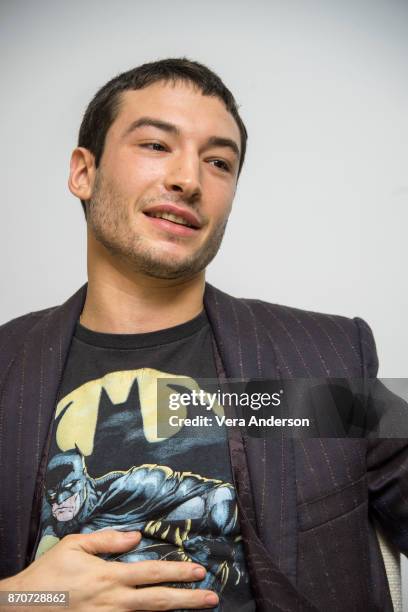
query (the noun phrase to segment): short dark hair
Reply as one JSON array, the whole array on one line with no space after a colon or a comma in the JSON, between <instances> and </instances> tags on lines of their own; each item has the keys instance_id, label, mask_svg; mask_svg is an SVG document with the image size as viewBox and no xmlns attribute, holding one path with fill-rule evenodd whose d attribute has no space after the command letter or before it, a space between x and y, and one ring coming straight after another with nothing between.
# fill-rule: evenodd
<instances>
[{"instance_id":1,"label":"short dark hair","mask_svg":"<svg viewBox=\"0 0 408 612\"><path fill-rule=\"evenodd\" d=\"M239 176L245 157L247 138L247 131L238 111L238 107L232 94L219 77L203 64L184 58L170 58L147 63L122 73L112 79L99 90L89 104L85 112L79 131L78 146L86 148L94 155L96 168L98 167L103 153L106 135L109 128L116 118L120 107L120 96L123 91L142 89L159 81L176 83L181 81L194 84L204 95L217 97L225 103L226 108L234 118L239 128L241 139L241 153L238 171ZM86 217L86 203L81 199L82 206Z\"/></svg>"}]
</instances>

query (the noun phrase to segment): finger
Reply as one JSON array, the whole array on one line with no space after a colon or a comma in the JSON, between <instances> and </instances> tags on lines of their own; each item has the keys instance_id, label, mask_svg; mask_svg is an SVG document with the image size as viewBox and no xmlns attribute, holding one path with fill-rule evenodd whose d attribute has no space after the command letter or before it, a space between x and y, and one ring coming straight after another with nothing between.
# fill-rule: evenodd
<instances>
[{"instance_id":1,"label":"finger","mask_svg":"<svg viewBox=\"0 0 408 612\"><path fill-rule=\"evenodd\" d=\"M135 590L133 589L128 589L125 605L134 611L144 610L153 611L184 609L205 609L212 608L218 605L219 599L216 593L212 591L197 589L185 589L165 587L148 587Z\"/></svg>"},{"instance_id":2,"label":"finger","mask_svg":"<svg viewBox=\"0 0 408 612\"><path fill-rule=\"evenodd\" d=\"M98 531L88 534L72 534L65 537L62 541L72 549L81 550L90 554L107 553L113 553L127 551L136 546L141 541L141 533L136 531L123 532L109 529L111 530Z\"/></svg>"},{"instance_id":3,"label":"finger","mask_svg":"<svg viewBox=\"0 0 408 612\"><path fill-rule=\"evenodd\" d=\"M174 561L146 560L126 563L114 562L110 562L120 577L121 582L129 586L133 586L157 584L164 582L188 582L202 580L206 574L206 570L203 566L190 562Z\"/></svg>"}]
</instances>

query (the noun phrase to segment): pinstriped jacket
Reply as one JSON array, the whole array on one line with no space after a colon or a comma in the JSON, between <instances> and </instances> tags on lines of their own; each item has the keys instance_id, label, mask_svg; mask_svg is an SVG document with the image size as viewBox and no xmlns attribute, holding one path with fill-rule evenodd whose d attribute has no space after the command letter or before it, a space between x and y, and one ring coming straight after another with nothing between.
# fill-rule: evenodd
<instances>
[{"instance_id":1,"label":"pinstriped jacket","mask_svg":"<svg viewBox=\"0 0 408 612\"><path fill-rule=\"evenodd\" d=\"M408 445L406 439L277 439L243 437L229 430L229 446L240 515L241 530L258 611L393 611L390 594L373 521L378 521L399 550L408 555ZM86 284L63 305L22 316L0 327L0 577L8 577L22 570L31 561L39 520L50 430L57 394L74 329L86 297ZM378 365L372 332L363 320L314 313L255 300L234 298L206 283L204 304L213 333L214 352L219 378L298 378L318 377L367 378L376 376Z\"/></svg>"}]
</instances>

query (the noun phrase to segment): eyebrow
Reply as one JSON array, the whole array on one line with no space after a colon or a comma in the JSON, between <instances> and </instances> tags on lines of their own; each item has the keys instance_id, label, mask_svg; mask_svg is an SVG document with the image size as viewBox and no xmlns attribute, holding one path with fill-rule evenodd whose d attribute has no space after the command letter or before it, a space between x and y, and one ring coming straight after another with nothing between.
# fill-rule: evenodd
<instances>
[{"instance_id":1,"label":"eyebrow","mask_svg":"<svg viewBox=\"0 0 408 612\"><path fill-rule=\"evenodd\" d=\"M174 124L161 120L145 116L133 121L126 129L123 134L124 138L139 128L148 126L153 127L174 135L179 136L181 135L180 129ZM236 142L229 138L215 136L211 136L207 141L206 148L213 147L225 147L230 149L235 154L238 159L240 158L240 150Z\"/></svg>"},{"instance_id":2,"label":"eyebrow","mask_svg":"<svg viewBox=\"0 0 408 612\"><path fill-rule=\"evenodd\" d=\"M213 136L208 139L206 147L224 147L228 148L235 154L238 159L240 158L240 150L237 144L232 139L221 137Z\"/></svg>"},{"instance_id":3,"label":"eyebrow","mask_svg":"<svg viewBox=\"0 0 408 612\"><path fill-rule=\"evenodd\" d=\"M161 120L150 117L142 117L137 120L133 121L124 132L125 137L137 129L143 127L148 126L155 127L169 133L179 136L180 132L179 128L175 125Z\"/></svg>"}]
</instances>

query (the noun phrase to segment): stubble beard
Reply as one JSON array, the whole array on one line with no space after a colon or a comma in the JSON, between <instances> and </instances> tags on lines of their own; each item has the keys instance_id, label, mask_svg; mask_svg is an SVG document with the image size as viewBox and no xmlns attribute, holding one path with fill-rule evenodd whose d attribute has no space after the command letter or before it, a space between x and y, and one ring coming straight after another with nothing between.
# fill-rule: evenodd
<instances>
[{"instance_id":1,"label":"stubble beard","mask_svg":"<svg viewBox=\"0 0 408 612\"><path fill-rule=\"evenodd\" d=\"M220 248L227 224L228 216L216 228L199 250L183 258L172 259L167 255L145 241L142 235L136 233L133 229L127 215L128 208L126 203L104 178L100 171L96 175L93 195L87 206L87 221L91 230L95 237L108 251L112 256L118 259L133 271L161 279L176 279L190 277L205 269L215 256ZM176 241L183 240L175 236L167 239Z\"/></svg>"}]
</instances>

